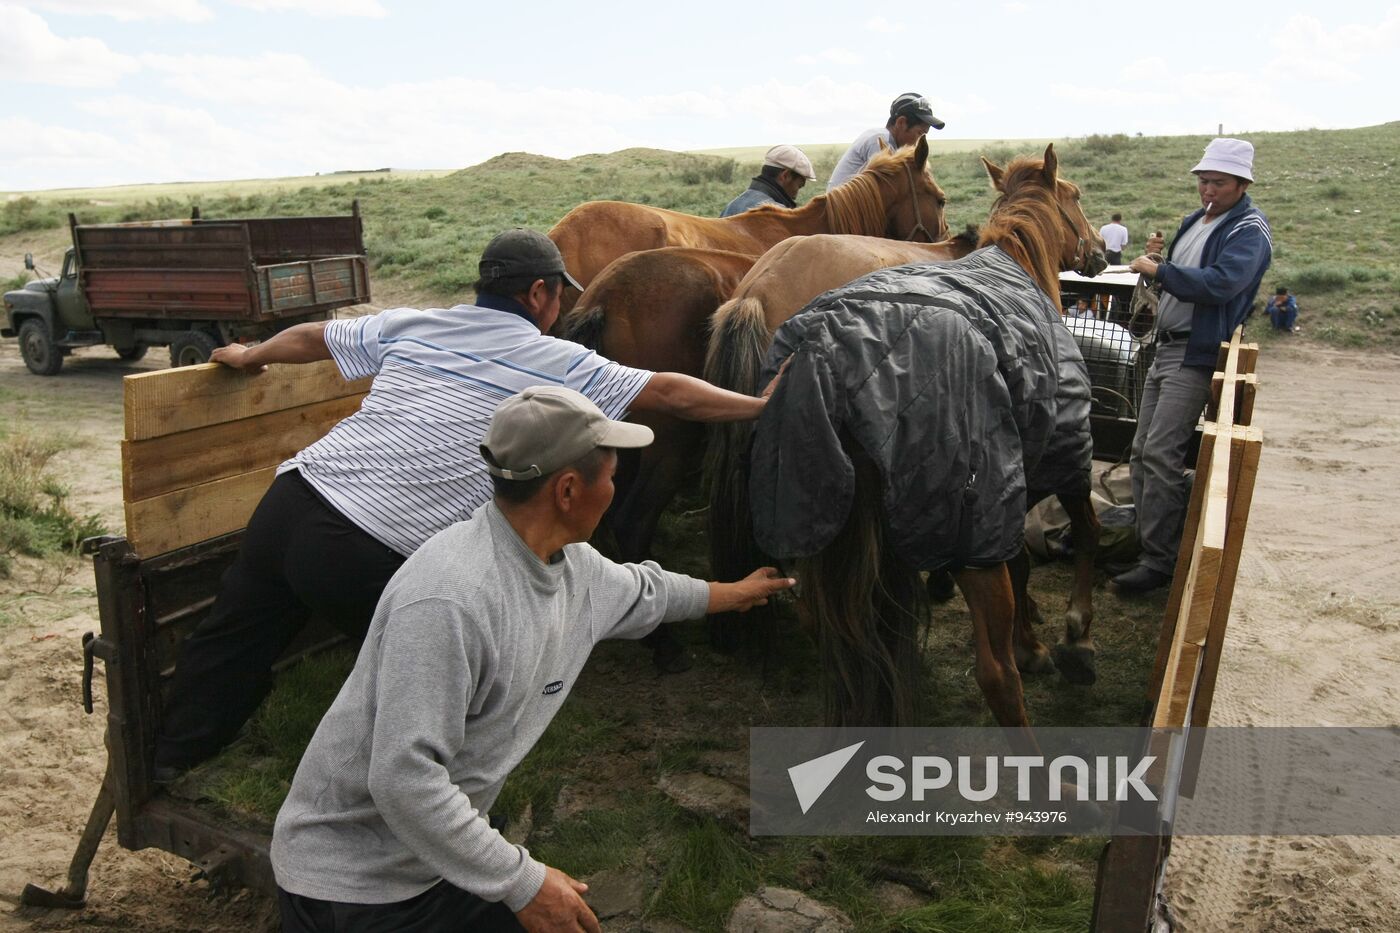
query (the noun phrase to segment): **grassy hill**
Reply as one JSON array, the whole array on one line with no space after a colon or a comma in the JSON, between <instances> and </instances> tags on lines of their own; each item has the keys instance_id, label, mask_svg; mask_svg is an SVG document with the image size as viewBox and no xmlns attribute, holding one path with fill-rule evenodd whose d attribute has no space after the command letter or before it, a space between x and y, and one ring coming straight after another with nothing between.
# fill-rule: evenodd
<instances>
[{"instance_id":1,"label":"grassy hill","mask_svg":"<svg viewBox=\"0 0 1400 933\"><path fill-rule=\"evenodd\" d=\"M214 185L153 187L143 200L142 189L63 191L9 197L0 208L0 234L16 253L23 252L24 233L51 244L70 210L86 223L183 216L197 203L206 217L340 212L358 197L364 214L375 283L425 302L450 303L467 298L480 250L497 230L518 225L546 230L575 204L592 199L629 200L692 213L716 215L756 170L763 150L754 147L719 155L638 149L559 160L523 153L507 153L470 168L444 175L369 174L339 183L336 176L241 183L230 189ZM1400 349L1400 301L1394 296L1400 265L1385 247L1400 238L1400 173L1396 169L1399 122L1361 129L1249 134L1257 149L1258 182L1250 191L1273 224L1276 252L1265 286L1287 285L1299 295L1302 328L1310 338L1336 344ZM1084 206L1096 225L1121 212L1137 246L1153 228L1172 233L1180 217L1197 204L1190 170L1209 137L1129 137L1119 135L1058 142L1064 174L1084 187ZM949 195L949 226L984 220L992 199L977 156L984 154L997 161L1043 150L1044 141L933 141L932 170ZM819 180L804 191L804 200L820 192L841 148L812 146ZM0 269L1 277L14 276L20 269Z\"/></svg>"}]
</instances>

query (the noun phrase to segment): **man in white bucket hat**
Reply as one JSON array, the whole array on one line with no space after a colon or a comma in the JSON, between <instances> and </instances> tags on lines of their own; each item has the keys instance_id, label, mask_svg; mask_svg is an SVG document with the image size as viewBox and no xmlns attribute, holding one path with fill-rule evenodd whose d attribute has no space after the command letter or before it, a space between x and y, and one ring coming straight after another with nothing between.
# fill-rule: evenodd
<instances>
[{"instance_id":1,"label":"man in white bucket hat","mask_svg":"<svg viewBox=\"0 0 1400 933\"><path fill-rule=\"evenodd\" d=\"M1131 456L1131 473L1141 552L1137 566L1113 578L1120 592L1141 593L1165 587L1172 580L1189 493L1184 463L1191 436L1209 397L1219 346L1247 317L1272 254L1271 232L1265 215L1254 206L1245 191L1253 181L1254 146L1243 139L1218 138L1211 141L1193 170L1202 207L1185 218L1162 262L1143 256L1134 259L1129 268L1161 284L1156 354L1146 379ZM1161 242L1149 242L1149 252L1160 250Z\"/></svg>"},{"instance_id":2,"label":"man in white bucket hat","mask_svg":"<svg viewBox=\"0 0 1400 933\"><path fill-rule=\"evenodd\" d=\"M581 895L587 888L503 838L486 816L504 783L560 710L596 642L609 638L640 638L661 624L712 612L745 611L795 583L766 567L735 583L710 583L664 570L653 562L620 565L607 560L586 543L612 498L618 448L644 447L653 441L650 428L611 420L585 396L567 387L540 385L507 398L496 410L480 448L494 484L494 496L469 518L437 533L410 556L385 588L354 669L307 747L275 826L271 854L285 933L355 930L431 931L600 929Z\"/></svg>"},{"instance_id":3,"label":"man in white bucket hat","mask_svg":"<svg viewBox=\"0 0 1400 933\"><path fill-rule=\"evenodd\" d=\"M759 174L752 179L749 187L726 206L720 216L729 217L765 204L776 204L789 209L796 207L796 198L807 182L816 179L810 159L798 147L784 144L772 147L767 151Z\"/></svg>"}]
</instances>

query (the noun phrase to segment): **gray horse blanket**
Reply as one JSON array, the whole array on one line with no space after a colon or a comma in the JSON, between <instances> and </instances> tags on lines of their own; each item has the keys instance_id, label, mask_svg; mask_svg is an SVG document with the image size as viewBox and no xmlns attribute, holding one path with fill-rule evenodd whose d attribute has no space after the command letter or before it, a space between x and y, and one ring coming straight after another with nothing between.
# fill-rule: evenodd
<instances>
[{"instance_id":1,"label":"gray horse blanket","mask_svg":"<svg viewBox=\"0 0 1400 933\"><path fill-rule=\"evenodd\" d=\"M853 498L855 470L842 438L849 438L873 461L882 479L889 542L906 561L920 569L992 565L1009 559L1021 549L1028 483L1037 493L1087 490L1092 447L1088 432L1089 384L1082 357L1053 304L1015 261L994 246L952 263L910 265L881 270L820 296L778 330L766 361L766 379L791 355L792 362L757 424L751 454L750 490L755 534L762 549L778 558L810 556L828 545L846 522Z\"/></svg>"}]
</instances>

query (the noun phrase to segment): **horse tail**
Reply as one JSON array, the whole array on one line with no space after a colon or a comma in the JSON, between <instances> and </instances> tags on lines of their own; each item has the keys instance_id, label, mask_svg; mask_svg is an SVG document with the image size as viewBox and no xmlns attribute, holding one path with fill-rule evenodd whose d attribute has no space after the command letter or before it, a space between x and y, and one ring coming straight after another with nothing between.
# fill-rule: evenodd
<instances>
[{"instance_id":1,"label":"horse tail","mask_svg":"<svg viewBox=\"0 0 1400 933\"><path fill-rule=\"evenodd\" d=\"M753 425L745 421L710 425L704 472L709 493L709 533L712 571L716 579L729 580L751 572L763 559L752 539L746 458ZM704 375L714 385L751 396L759 393L758 383L765 354L771 341L761 300L744 297L724 303L712 317Z\"/></svg>"},{"instance_id":2,"label":"horse tail","mask_svg":"<svg viewBox=\"0 0 1400 933\"><path fill-rule=\"evenodd\" d=\"M588 308L576 308L569 312L565 320L562 334L563 338L595 350L599 349L606 320L604 305L596 304Z\"/></svg>"},{"instance_id":3,"label":"horse tail","mask_svg":"<svg viewBox=\"0 0 1400 933\"><path fill-rule=\"evenodd\" d=\"M855 488L849 516L838 536L819 553L796 562L795 570L801 591L798 603L799 615L816 637L823 680L825 723L831 726L912 726L920 723L923 676L920 647L924 621L927 617L927 597L918 572L898 558L887 545L880 475L872 462L850 442L845 445L855 464Z\"/></svg>"}]
</instances>

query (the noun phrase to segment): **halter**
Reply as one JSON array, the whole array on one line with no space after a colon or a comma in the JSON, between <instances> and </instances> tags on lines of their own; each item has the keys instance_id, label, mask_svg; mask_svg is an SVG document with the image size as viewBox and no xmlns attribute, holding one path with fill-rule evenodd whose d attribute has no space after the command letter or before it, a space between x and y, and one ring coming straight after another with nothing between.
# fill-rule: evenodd
<instances>
[{"instance_id":1,"label":"halter","mask_svg":"<svg viewBox=\"0 0 1400 933\"><path fill-rule=\"evenodd\" d=\"M1087 277L1087 270L1091 252L1085 248L1087 242L1084 236L1079 235L1077 240L1076 249L1070 269L1076 273ZM1078 229L1072 219L1056 198L1056 205L1068 227L1078 233Z\"/></svg>"},{"instance_id":2,"label":"halter","mask_svg":"<svg viewBox=\"0 0 1400 933\"><path fill-rule=\"evenodd\" d=\"M922 231L930 243L938 242L938 238L931 233L923 223L919 202L918 191L911 162L906 160L903 164L908 178L915 217L915 223L909 233L904 239L912 242L916 234Z\"/></svg>"}]
</instances>

